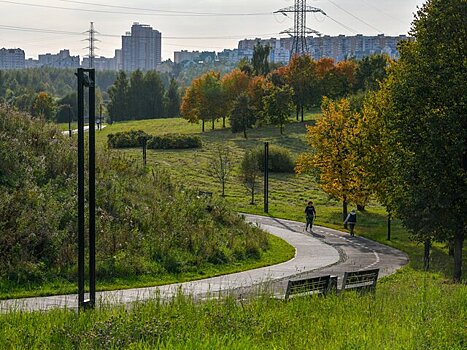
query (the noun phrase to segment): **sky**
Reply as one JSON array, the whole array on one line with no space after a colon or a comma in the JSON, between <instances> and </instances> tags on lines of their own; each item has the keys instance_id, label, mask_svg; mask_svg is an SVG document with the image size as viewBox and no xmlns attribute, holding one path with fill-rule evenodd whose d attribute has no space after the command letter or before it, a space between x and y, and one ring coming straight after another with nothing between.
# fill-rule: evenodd
<instances>
[{"instance_id":1,"label":"sky","mask_svg":"<svg viewBox=\"0 0 467 350\"><path fill-rule=\"evenodd\" d=\"M96 43L98 56L113 57L115 49L121 48L121 36L131 29L131 25L135 22L149 25L162 33L162 59L173 59L173 51L194 50L221 51L226 48L236 48L240 39L261 37L266 38L288 36L279 33L293 26L293 14L284 15L275 11L295 5L293 0L152 0L127 1L119 0L49 0L45 1L29 0L0 1L0 47L24 49L27 58L37 58L38 54L47 53L56 53L61 49L69 49L73 55L85 56L87 52L86 32L92 21L99 34L95 37L101 41ZM325 35L376 35L382 33L393 36L408 33L416 10L426 0L308 0L306 5L321 9L326 15L319 13L308 13L307 18L307 26Z\"/></svg>"}]
</instances>

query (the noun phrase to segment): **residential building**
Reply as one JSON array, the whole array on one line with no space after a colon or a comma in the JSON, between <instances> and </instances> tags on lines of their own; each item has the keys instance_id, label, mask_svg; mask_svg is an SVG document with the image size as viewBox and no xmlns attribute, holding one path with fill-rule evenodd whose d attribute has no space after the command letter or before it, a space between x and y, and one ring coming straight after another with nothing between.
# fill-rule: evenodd
<instances>
[{"instance_id":1,"label":"residential building","mask_svg":"<svg viewBox=\"0 0 467 350\"><path fill-rule=\"evenodd\" d=\"M143 25L138 23L134 23L131 28L131 32L127 32L126 35L122 36L122 69L130 72L138 69L143 70L151 70L156 69L156 66L161 63L161 33L158 31L147 25Z\"/></svg>"},{"instance_id":2,"label":"residential building","mask_svg":"<svg viewBox=\"0 0 467 350\"><path fill-rule=\"evenodd\" d=\"M317 60L324 57L328 57L333 59L338 62L350 58L362 59L364 57L374 54L379 54L384 53L396 60L399 56L397 49L398 41L410 39L404 35L393 37L382 34L375 36L364 36L360 34L355 36L347 36L343 35L335 36L331 36L327 35L318 37L307 36L308 51L311 56ZM269 58L270 62L281 63L288 63L290 59L290 53L293 41L292 37L278 39L274 38L266 39L257 38L253 39L246 39L239 41L238 48L235 56L231 51L225 50L219 54L221 60L229 60L235 63L244 57L251 59L255 45L259 43L263 45L268 45L272 48Z\"/></svg>"},{"instance_id":3,"label":"residential building","mask_svg":"<svg viewBox=\"0 0 467 350\"><path fill-rule=\"evenodd\" d=\"M115 57L111 58L107 58L102 56L100 57L94 57L93 62L93 67L97 70L113 70L113 71L117 70L117 61ZM86 68L90 67L90 58L88 57L84 57L82 63L82 67Z\"/></svg>"},{"instance_id":4,"label":"residential building","mask_svg":"<svg viewBox=\"0 0 467 350\"><path fill-rule=\"evenodd\" d=\"M184 50L180 51L175 51L174 54L174 62L178 64L187 61L189 61L207 63L211 63L215 61L217 57L217 55L215 51L191 51Z\"/></svg>"},{"instance_id":5,"label":"residential building","mask_svg":"<svg viewBox=\"0 0 467 350\"><path fill-rule=\"evenodd\" d=\"M0 51L0 69L21 69L25 68L25 52L21 49L18 48L14 49L10 49L2 48Z\"/></svg>"},{"instance_id":6,"label":"residential building","mask_svg":"<svg viewBox=\"0 0 467 350\"><path fill-rule=\"evenodd\" d=\"M60 50L59 54L54 54L48 53L39 55L37 65L40 67L66 68L76 68L80 67L80 56L71 56L69 49Z\"/></svg>"},{"instance_id":7,"label":"residential building","mask_svg":"<svg viewBox=\"0 0 467 350\"><path fill-rule=\"evenodd\" d=\"M184 50L180 51L175 51L174 54L174 63L178 64L183 62L186 61L196 61L199 59L200 53L199 51L191 51Z\"/></svg>"}]
</instances>

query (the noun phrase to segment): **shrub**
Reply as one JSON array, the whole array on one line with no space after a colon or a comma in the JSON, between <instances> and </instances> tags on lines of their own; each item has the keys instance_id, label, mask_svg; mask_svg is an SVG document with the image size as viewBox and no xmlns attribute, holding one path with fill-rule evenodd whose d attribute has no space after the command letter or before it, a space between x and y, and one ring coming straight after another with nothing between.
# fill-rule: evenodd
<instances>
[{"instance_id":1,"label":"shrub","mask_svg":"<svg viewBox=\"0 0 467 350\"><path fill-rule=\"evenodd\" d=\"M142 146L143 139L147 138L150 136L143 131L139 130L138 131L134 130L132 130L125 132L119 132L115 134L108 134L108 146L111 148L134 148Z\"/></svg>"},{"instance_id":2,"label":"shrub","mask_svg":"<svg viewBox=\"0 0 467 350\"><path fill-rule=\"evenodd\" d=\"M97 233L96 248L97 274L101 279L128 278L136 276L195 271L204 265L234 263L248 257L256 256L268 247L267 233L247 224L220 199L212 198L198 198L197 193L171 180L169 175L158 168L149 173L138 161L128 159L121 154L97 152L96 157L96 227ZM37 285L64 278L70 280L76 278L76 230L77 222L75 185L76 181L76 140L65 136L54 126L39 120L32 120L30 116L8 111L0 105L0 286L6 286L10 283ZM160 147L200 145L198 137L171 135L160 138L164 140ZM141 131L117 134L109 138L113 144L137 144L138 138L146 135Z\"/></svg>"},{"instance_id":3,"label":"shrub","mask_svg":"<svg viewBox=\"0 0 467 350\"><path fill-rule=\"evenodd\" d=\"M153 136L149 138L147 146L150 149L183 149L198 148L202 147L202 142L199 136L190 135L172 134L167 134L165 135L157 136Z\"/></svg>"},{"instance_id":4,"label":"shrub","mask_svg":"<svg viewBox=\"0 0 467 350\"><path fill-rule=\"evenodd\" d=\"M293 173L295 164L294 160L290 152L286 149L278 146L270 145L269 148L269 171L279 173ZM254 148L253 152L258 162L261 171L264 171L264 147L259 147L255 149Z\"/></svg>"},{"instance_id":5,"label":"shrub","mask_svg":"<svg viewBox=\"0 0 467 350\"><path fill-rule=\"evenodd\" d=\"M150 149L183 149L198 148L202 147L201 137L192 135L172 134L153 136L147 134L140 130L138 131L133 130L125 132L119 132L115 134L108 134L108 146L111 148L132 148L141 147L145 138L147 141L147 147Z\"/></svg>"}]
</instances>

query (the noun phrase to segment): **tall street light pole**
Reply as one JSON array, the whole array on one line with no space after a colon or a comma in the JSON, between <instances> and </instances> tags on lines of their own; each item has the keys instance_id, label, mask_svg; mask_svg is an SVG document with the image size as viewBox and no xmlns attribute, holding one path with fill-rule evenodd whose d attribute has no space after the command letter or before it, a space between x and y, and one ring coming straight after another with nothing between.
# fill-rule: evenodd
<instances>
[{"instance_id":1,"label":"tall street light pole","mask_svg":"<svg viewBox=\"0 0 467 350\"><path fill-rule=\"evenodd\" d=\"M88 69L78 68L77 72L78 86L78 192L78 306L79 310L95 307L96 294L95 273L95 233L96 229L95 212L95 124L95 69ZM89 174L88 182L89 190L89 201L88 205L89 209L89 299L85 299L85 153L84 130L84 88L88 87L89 99Z\"/></svg>"}]
</instances>

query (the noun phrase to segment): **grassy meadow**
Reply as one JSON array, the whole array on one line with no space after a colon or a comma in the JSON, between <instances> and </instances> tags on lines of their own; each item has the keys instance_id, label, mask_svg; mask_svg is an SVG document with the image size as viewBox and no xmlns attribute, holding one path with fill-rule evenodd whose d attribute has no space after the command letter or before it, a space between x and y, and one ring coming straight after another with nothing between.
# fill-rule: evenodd
<instances>
[{"instance_id":1,"label":"grassy meadow","mask_svg":"<svg viewBox=\"0 0 467 350\"><path fill-rule=\"evenodd\" d=\"M200 190L209 191L220 196L222 186L209 175L208 169L218 147L228 147L232 156L233 169L231 176L226 185L226 200L236 211L264 215L262 193L256 194L256 204L251 206L249 194L239 179L239 165L242 157L246 150L256 147L263 147L265 142L287 148L294 157L309 149L305 139L306 124L312 124L320 117L320 113L308 113L305 118L305 122L292 122L286 125L283 136L277 127L267 125L256 129L248 130L248 139L244 138L242 133L234 134L228 128L223 129L220 121L215 124L215 129L211 131L211 124L206 122L206 132L202 133L200 124L190 124L186 120L178 118L121 122L108 126L97 134L98 147L106 147L108 134L132 130L142 130L151 135L171 133L196 134L202 138L203 144L202 149L186 150L147 150L147 165L157 168L161 167L167 170L176 181ZM338 229L342 229L342 204L320 190L315 178L310 175L303 175L270 173L269 194L269 216L300 221L304 221L304 209L309 199L314 202L317 212L316 224ZM423 269L423 245L410 241L410 236L398 220L393 220L391 227L391 241L387 241L387 211L375 201L370 201L365 212L359 212L356 233L379 242L393 246L406 252L411 256L411 265L417 269ZM445 278L450 278L452 269L452 258L448 257L446 245L435 243L433 247L432 268L442 273ZM142 162L142 149L119 149L112 151L125 154ZM466 262L467 248L463 256ZM465 268L463 276L467 276Z\"/></svg>"},{"instance_id":2,"label":"grassy meadow","mask_svg":"<svg viewBox=\"0 0 467 350\"><path fill-rule=\"evenodd\" d=\"M71 310L26 313L11 311L0 315L0 344L6 349L263 349L441 349L459 350L467 348L467 286L450 284L452 261L444 244L435 244L432 251L431 272L423 271L423 246L410 240L410 235L397 220L393 220L391 241L386 240L387 215L384 209L375 202L370 202L365 212L360 213L356 233L398 248L410 254L410 264L396 273L379 281L376 293L362 296L349 292L337 296L296 298L286 302L273 299L266 295L250 300L236 301L233 297L196 302L189 297L181 295L166 303L156 299L128 307L108 305L100 309L77 313ZM295 156L308 148L304 140L305 128L304 123L290 123L282 136L276 128L268 126L250 131L246 141L241 134L233 134L218 123L214 131L200 132L200 125L192 125L181 119L171 119L120 123L114 124L97 133L97 141L100 148L106 147L107 134L130 130L143 130L149 134L180 133L199 134L204 142L201 150L165 151L148 150L148 166L167 170L174 179L191 187L220 194L221 186L208 176L207 169L218 145L229 148L236 165L226 189L226 200L234 210L262 215L262 195L258 195L256 205L249 205L250 198L238 179L238 165L245 150L260 145L265 141L288 148ZM290 219L303 221L304 205L309 200L314 200L317 210L317 224L342 229L341 204L322 193L312 175L270 174L270 215ZM112 150L143 162L140 149ZM320 116L308 114L306 124Z\"/></svg>"},{"instance_id":3,"label":"grassy meadow","mask_svg":"<svg viewBox=\"0 0 467 350\"><path fill-rule=\"evenodd\" d=\"M188 297L179 296L166 303L156 299L126 308L122 306L110 306L94 311L79 313L69 310L57 310L45 313L38 312L28 313L13 312L0 315L0 343L3 349L282 349L359 349L415 349L462 350L467 346L467 288L440 283L439 275L412 271L406 271L389 277L380 282L375 295L360 296L349 292L338 296L297 298L284 302L264 296L253 300L239 302L231 298L195 302Z\"/></svg>"}]
</instances>

